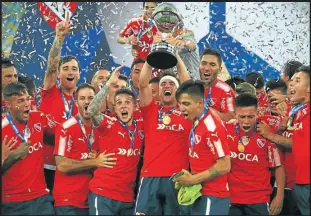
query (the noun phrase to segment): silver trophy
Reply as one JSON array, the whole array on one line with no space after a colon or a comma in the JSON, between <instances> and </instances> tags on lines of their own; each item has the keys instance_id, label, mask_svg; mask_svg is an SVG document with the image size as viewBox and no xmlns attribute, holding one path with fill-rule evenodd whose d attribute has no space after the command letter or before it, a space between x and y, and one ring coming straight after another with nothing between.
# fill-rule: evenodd
<instances>
[{"instance_id":1,"label":"silver trophy","mask_svg":"<svg viewBox=\"0 0 311 216\"><path fill-rule=\"evenodd\" d=\"M168 69L174 67L177 63L177 59L175 55L176 50L174 46L166 42L165 41L168 33L173 34L176 28L180 27L182 25L182 21L176 8L173 4L169 3L160 3L155 9L153 13L151 18L153 23L162 34L161 36L162 42L154 43L152 45L149 55L147 56L147 60L148 64L155 68L162 69Z\"/></svg>"}]
</instances>

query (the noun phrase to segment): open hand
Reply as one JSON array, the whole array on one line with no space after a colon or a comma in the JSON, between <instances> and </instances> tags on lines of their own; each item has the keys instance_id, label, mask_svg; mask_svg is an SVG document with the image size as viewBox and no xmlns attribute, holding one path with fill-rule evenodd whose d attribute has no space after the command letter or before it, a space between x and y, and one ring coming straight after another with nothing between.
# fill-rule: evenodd
<instances>
[{"instance_id":1,"label":"open hand","mask_svg":"<svg viewBox=\"0 0 311 216\"><path fill-rule=\"evenodd\" d=\"M59 37L65 37L68 33L70 29L71 25L69 17L69 12L66 12L66 14L65 21L64 21L57 23L56 28L56 35Z\"/></svg>"}]
</instances>

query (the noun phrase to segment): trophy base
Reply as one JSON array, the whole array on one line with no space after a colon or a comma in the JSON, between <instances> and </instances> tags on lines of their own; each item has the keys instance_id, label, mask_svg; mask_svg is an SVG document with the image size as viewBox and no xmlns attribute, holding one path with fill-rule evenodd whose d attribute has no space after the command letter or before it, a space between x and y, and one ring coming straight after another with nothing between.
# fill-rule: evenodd
<instances>
[{"instance_id":1,"label":"trophy base","mask_svg":"<svg viewBox=\"0 0 311 216\"><path fill-rule=\"evenodd\" d=\"M158 69L168 69L173 67L176 66L177 62L177 59L175 55L175 49L172 45L165 42L160 42L152 45L151 51L147 57L147 63L151 66Z\"/></svg>"}]
</instances>

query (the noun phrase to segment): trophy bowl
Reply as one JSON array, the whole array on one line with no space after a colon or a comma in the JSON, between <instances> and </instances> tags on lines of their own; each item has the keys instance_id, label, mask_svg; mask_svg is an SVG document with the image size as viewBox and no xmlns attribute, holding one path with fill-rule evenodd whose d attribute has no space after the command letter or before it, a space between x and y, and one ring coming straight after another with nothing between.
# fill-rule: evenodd
<instances>
[{"instance_id":1,"label":"trophy bowl","mask_svg":"<svg viewBox=\"0 0 311 216\"><path fill-rule=\"evenodd\" d=\"M162 69L168 69L174 67L177 63L177 59L175 55L176 49L174 46L166 42L165 43L166 33L173 33L176 27L180 26L181 20L179 14L177 10L173 4L169 3L160 3L156 8L153 13L152 18L153 24L157 27L158 31L162 33L162 42L153 43L149 54L147 57L147 61L149 65L155 68Z\"/></svg>"}]
</instances>

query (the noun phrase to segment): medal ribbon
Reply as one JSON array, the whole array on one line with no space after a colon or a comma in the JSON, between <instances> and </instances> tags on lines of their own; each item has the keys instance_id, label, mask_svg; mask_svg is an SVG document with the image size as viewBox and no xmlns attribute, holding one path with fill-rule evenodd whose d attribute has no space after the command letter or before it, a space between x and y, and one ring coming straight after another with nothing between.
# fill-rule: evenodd
<instances>
[{"instance_id":1,"label":"medal ribbon","mask_svg":"<svg viewBox=\"0 0 311 216\"><path fill-rule=\"evenodd\" d=\"M127 130L131 141L130 148L134 149L133 148L134 146L135 136L137 129L137 124L136 120L133 120L134 129L132 132L127 125L123 123L120 119L118 119L122 127L126 129Z\"/></svg>"},{"instance_id":2,"label":"medal ribbon","mask_svg":"<svg viewBox=\"0 0 311 216\"><path fill-rule=\"evenodd\" d=\"M89 137L87 136L86 131L86 130L81 119L79 115L78 114L76 118L78 122L82 132L85 137L87 141L89 151L90 153L91 149L93 143L91 143L91 136L94 140L94 129L92 124L91 128L91 132Z\"/></svg>"},{"instance_id":3,"label":"medal ribbon","mask_svg":"<svg viewBox=\"0 0 311 216\"><path fill-rule=\"evenodd\" d=\"M192 149L194 148L195 138L195 133L194 133L197 126L200 120L205 116L208 111L208 107L205 107L202 113L197 120L195 120L191 129L190 134L190 144Z\"/></svg>"},{"instance_id":4,"label":"medal ribbon","mask_svg":"<svg viewBox=\"0 0 311 216\"><path fill-rule=\"evenodd\" d=\"M21 142L27 142L29 137L27 136L25 136L26 135L25 132L26 131L30 130L28 128L28 122L27 120L26 126L24 130L24 136L23 137L20 132L19 130L16 125L15 125L11 116L9 112L7 114L7 118L16 135L23 141ZM29 133L28 135L30 135Z\"/></svg>"},{"instance_id":5,"label":"medal ribbon","mask_svg":"<svg viewBox=\"0 0 311 216\"><path fill-rule=\"evenodd\" d=\"M139 99L139 92L132 83L131 87L132 91L137 99L138 97Z\"/></svg>"},{"instance_id":6,"label":"medal ribbon","mask_svg":"<svg viewBox=\"0 0 311 216\"><path fill-rule=\"evenodd\" d=\"M240 126L238 123L237 126L235 128L236 135L237 133L239 136L239 143L242 143L244 145L241 140L240 132L239 131ZM254 132L253 136L249 137L249 139L255 138L254 137L256 133L256 127L258 123L257 120L254 128Z\"/></svg>"},{"instance_id":7,"label":"medal ribbon","mask_svg":"<svg viewBox=\"0 0 311 216\"><path fill-rule=\"evenodd\" d=\"M292 107L291 111L290 109L289 117L292 117L301 109L303 108L308 104L306 103L298 105Z\"/></svg>"},{"instance_id":8,"label":"medal ribbon","mask_svg":"<svg viewBox=\"0 0 311 216\"><path fill-rule=\"evenodd\" d=\"M151 19L149 19L146 21L142 20L142 22L140 26L140 28L137 35L137 38L140 40L143 35L147 32L152 29L154 24ZM150 26L145 29L144 28L144 24L146 23Z\"/></svg>"},{"instance_id":9,"label":"medal ribbon","mask_svg":"<svg viewBox=\"0 0 311 216\"><path fill-rule=\"evenodd\" d=\"M162 111L164 107L165 106L161 106L159 110L158 111L158 119L159 121L163 121L164 114L165 115L170 115L168 114L173 113L171 112L177 108L177 106L175 106L171 108L167 112L163 113Z\"/></svg>"},{"instance_id":10,"label":"medal ribbon","mask_svg":"<svg viewBox=\"0 0 311 216\"><path fill-rule=\"evenodd\" d=\"M70 103L70 107L68 107L68 103L65 97L63 92L62 92L61 88L59 88L61 93L63 103L65 107L65 110L67 119L71 118L72 114L73 107L74 103L74 98L72 95Z\"/></svg>"},{"instance_id":11,"label":"medal ribbon","mask_svg":"<svg viewBox=\"0 0 311 216\"><path fill-rule=\"evenodd\" d=\"M209 89L208 95L207 96L204 101L205 106L208 107L209 107L209 103L211 99L212 89L212 85Z\"/></svg>"}]
</instances>

